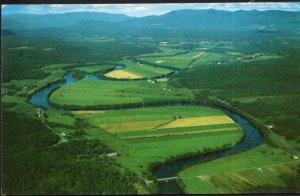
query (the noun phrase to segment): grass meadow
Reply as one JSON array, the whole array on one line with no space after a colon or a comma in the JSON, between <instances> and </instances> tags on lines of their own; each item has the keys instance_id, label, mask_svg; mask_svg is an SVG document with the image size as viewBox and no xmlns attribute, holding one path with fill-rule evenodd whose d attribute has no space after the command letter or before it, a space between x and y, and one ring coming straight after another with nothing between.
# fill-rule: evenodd
<instances>
[{"instance_id":1,"label":"grass meadow","mask_svg":"<svg viewBox=\"0 0 300 196\"><path fill-rule=\"evenodd\" d=\"M53 92L50 97L50 100L55 103L61 105L95 106L104 104L111 105L117 104L136 103L158 102L161 101L173 100L192 99L192 92L186 89L174 89L170 91L166 91L166 84L160 83L151 83L147 81L117 81L101 80L95 81L84 78L78 81L67 86L63 86L63 87Z\"/></svg>"}]
</instances>

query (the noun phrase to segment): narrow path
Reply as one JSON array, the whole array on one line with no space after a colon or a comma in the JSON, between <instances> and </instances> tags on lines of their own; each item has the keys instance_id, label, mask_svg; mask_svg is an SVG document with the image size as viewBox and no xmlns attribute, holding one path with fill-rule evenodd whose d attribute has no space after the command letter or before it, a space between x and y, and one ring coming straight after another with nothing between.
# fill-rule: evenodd
<instances>
[{"instance_id":1,"label":"narrow path","mask_svg":"<svg viewBox=\"0 0 300 196\"><path fill-rule=\"evenodd\" d=\"M54 133L60 138L59 142L56 144L53 145L57 145L61 143L68 142L69 140L62 135L58 133L51 127L47 124L46 123L45 118L43 113L40 118L42 123L49 129Z\"/></svg>"}]
</instances>

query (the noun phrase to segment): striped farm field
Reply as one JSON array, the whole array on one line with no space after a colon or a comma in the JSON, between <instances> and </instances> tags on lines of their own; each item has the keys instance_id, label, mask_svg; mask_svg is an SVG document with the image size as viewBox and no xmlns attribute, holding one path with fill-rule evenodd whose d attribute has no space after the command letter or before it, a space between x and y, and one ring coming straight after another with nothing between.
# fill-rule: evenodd
<instances>
[{"instance_id":1,"label":"striped farm field","mask_svg":"<svg viewBox=\"0 0 300 196\"><path fill-rule=\"evenodd\" d=\"M203 57L207 55L207 53L203 52L200 53L192 57L193 59L197 59Z\"/></svg>"},{"instance_id":2,"label":"striped farm field","mask_svg":"<svg viewBox=\"0 0 300 196\"><path fill-rule=\"evenodd\" d=\"M198 59L206 56L206 54L205 52L197 51L193 51L191 52L174 56L158 57L140 57L137 59L142 61L142 62L154 64L158 64L162 66L172 67L175 69L183 69L187 67L192 60Z\"/></svg>"},{"instance_id":3,"label":"striped farm field","mask_svg":"<svg viewBox=\"0 0 300 196\"><path fill-rule=\"evenodd\" d=\"M162 126L161 128L173 128L180 127L197 126L202 125L221 124L232 123L234 122L230 117L223 115L225 116L218 116L202 117L188 118L178 119L168 124Z\"/></svg>"},{"instance_id":4,"label":"striped farm field","mask_svg":"<svg viewBox=\"0 0 300 196\"><path fill-rule=\"evenodd\" d=\"M80 110L76 111L72 111L73 114L101 114L105 112L105 110Z\"/></svg>"},{"instance_id":5,"label":"striped farm field","mask_svg":"<svg viewBox=\"0 0 300 196\"><path fill-rule=\"evenodd\" d=\"M118 131L114 132L116 135L122 138L128 138L137 136L138 137L145 137L155 135L170 135L172 134L179 135L183 133L201 132L203 133L216 130L218 131L227 130L233 130L242 129L239 125L235 123L230 123L232 124L225 124L211 125L195 126L187 127L171 128L167 128L161 129L163 128L158 127L155 129L146 130L126 131Z\"/></svg>"},{"instance_id":6,"label":"striped farm field","mask_svg":"<svg viewBox=\"0 0 300 196\"><path fill-rule=\"evenodd\" d=\"M105 74L106 77L121 79L138 79L143 77L141 76L127 72L123 70L114 70L116 71L112 71Z\"/></svg>"},{"instance_id":7,"label":"striped farm field","mask_svg":"<svg viewBox=\"0 0 300 196\"><path fill-rule=\"evenodd\" d=\"M204 134L211 133L230 132L228 131L237 131L240 129L236 128L223 128L221 129L204 130L190 131L175 133L167 133L155 134L149 135L151 134L144 136L133 136L123 137L123 139L137 139L146 138L157 137L174 136L188 135L195 134L201 134L202 137Z\"/></svg>"},{"instance_id":8,"label":"striped farm field","mask_svg":"<svg viewBox=\"0 0 300 196\"><path fill-rule=\"evenodd\" d=\"M123 60L122 63L126 66L123 70L130 73L138 75L142 77L154 77L170 73L174 70L155 66L139 63L133 61L127 60Z\"/></svg>"},{"instance_id":9,"label":"striped farm field","mask_svg":"<svg viewBox=\"0 0 300 196\"><path fill-rule=\"evenodd\" d=\"M168 123L170 121L166 120L156 120L154 121L147 121L133 122L121 123L103 124L99 124L98 126L110 132L115 132L120 131L124 132L125 131L134 131L139 130L152 129L162 124Z\"/></svg>"},{"instance_id":10,"label":"striped farm field","mask_svg":"<svg viewBox=\"0 0 300 196\"><path fill-rule=\"evenodd\" d=\"M300 164L300 160L291 159L290 154L279 148L272 148L266 144L263 144L248 151L200 164L196 164L186 168L178 173L182 180L181 182L184 187L184 191L189 194L233 194L243 192L251 193L250 190L255 194L260 185L270 185L283 187L288 185L281 177L283 173L288 173L293 176L294 179L297 180L297 170L299 170Z\"/></svg>"},{"instance_id":11,"label":"striped farm field","mask_svg":"<svg viewBox=\"0 0 300 196\"><path fill-rule=\"evenodd\" d=\"M86 129L89 138L101 139L106 138L111 138L108 144L113 144L115 148L120 149L122 152L118 158L118 162L128 168L139 173L144 172L144 168L148 168L150 164L157 162L162 162L174 156L178 156L184 153L195 153L203 150L207 148L215 149L227 145L232 145L238 142L244 135L243 130L240 126L228 117L226 119L226 114L221 110L214 108L202 106L161 106L157 107L151 107L115 110L107 110L103 113L86 113L74 114L76 117L81 118L95 127L87 130ZM197 125L197 121L205 121L202 119L210 119L209 125ZM212 123L213 119L217 119L222 118L222 121L219 120L217 124ZM163 127L168 124L175 126L170 128ZM180 122L185 122L185 125L180 125Z\"/></svg>"}]
</instances>

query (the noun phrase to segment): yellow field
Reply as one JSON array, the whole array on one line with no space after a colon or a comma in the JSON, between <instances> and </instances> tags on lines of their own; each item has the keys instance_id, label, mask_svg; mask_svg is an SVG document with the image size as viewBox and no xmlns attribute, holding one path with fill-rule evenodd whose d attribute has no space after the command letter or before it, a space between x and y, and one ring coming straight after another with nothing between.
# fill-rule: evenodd
<instances>
[{"instance_id":1,"label":"yellow field","mask_svg":"<svg viewBox=\"0 0 300 196\"><path fill-rule=\"evenodd\" d=\"M178 119L160 127L161 128L171 128L182 127L195 126L208 125L217 124L234 123L234 122L230 117L223 115L225 116L216 116L204 117L188 118Z\"/></svg>"},{"instance_id":2,"label":"yellow field","mask_svg":"<svg viewBox=\"0 0 300 196\"><path fill-rule=\"evenodd\" d=\"M112 71L105 74L106 77L114 78L123 79L135 79L142 78L141 76L127 72L123 70L114 70L116 71Z\"/></svg>"},{"instance_id":3,"label":"yellow field","mask_svg":"<svg viewBox=\"0 0 300 196\"><path fill-rule=\"evenodd\" d=\"M104 124L98 124L98 126L110 132L117 132L130 131L143 130L152 129L158 126L169 122L169 120L154 120L156 121L151 121L133 122L122 123Z\"/></svg>"},{"instance_id":4,"label":"yellow field","mask_svg":"<svg viewBox=\"0 0 300 196\"><path fill-rule=\"evenodd\" d=\"M164 60L158 60L154 63L159 64L164 62Z\"/></svg>"},{"instance_id":5,"label":"yellow field","mask_svg":"<svg viewBox=\"0 0 300 196\"><path fill-rule=\"evenodd\" d=\"M236 130L240 129L238 128L218 128L220 129L203 130L195 131L191 131L175 133L168 133L162 134L164 133L158 134L149 135L141 136L135 136L121 137L125 139L129 139L146 138L156 137L171 136L188 135L193 134L198 134L216 132L222 132Z\"/></svg>"},{"instance_id":6,"label":"yellow field","mask_svg":"<svg viewBox=\"0 0 300 196\"><path fill-rule=\"evenodd\" d=\"M77 111L72 111L73 114L100 114L105 112L105 110L81 110Z\"/></svg>"},{"instance_id":7,"label":"yellow field","mask_svg":"<svg viewBox=\"0 0 300 196\"><path fill-rule=\"evenodd\" d=\"M192 59L197 59L203 57L207 55L205 52L202 52L192 57Z\"/></svg>"}]
</instances>

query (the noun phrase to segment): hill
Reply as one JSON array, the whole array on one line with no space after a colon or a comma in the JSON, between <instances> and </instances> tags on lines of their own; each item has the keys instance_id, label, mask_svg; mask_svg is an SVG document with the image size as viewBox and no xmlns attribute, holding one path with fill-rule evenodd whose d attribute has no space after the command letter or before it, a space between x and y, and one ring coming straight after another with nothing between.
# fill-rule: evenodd
<instances>
[{"instance_id":1,"label":"hill","mask_svg":"<svg viewBox=\"0 0 300 196\"><path fill-rule=\"evenodd\" d=\"M210 10L182 10L174 11L158 16L150 16L137 18L133 18L125 15L118 14L96 13L90 12L40 15L5 15L3 22L3 28L14 30L23 30L20 32L29 36L54 37L68 38L75 34L79 34L84 37L95 36L108 36L106 35L121 37L127 36L138 37L146 36L160 38L171 38L169 37L196 39L232 39L233 35L237 38L247 39L251 36L265 37L267 35L276 36L279 34L289 36L300 32L300 26L295 24L300 24L300 12L274 11L237 11L233 12L216 10L208 9Z\"/></svg>"},{"instance_id":2,"label":"hill","mask_svg":"<svg viewBox=\"0 0 300 196\"><path fill-rule=\"evenodd\" d=\"M51 28L66 27L71 26L82 20L90 20L110 22L114 23L115 22L122 22L131 19L131 17L121 14L98 13L94 12L71 12L73 13L53 14L38 15L36 14L22 14L4 15L2 23L2 28L13 29L25 29L30 30L44 28Z\"/></svg>"}]
</instances>

